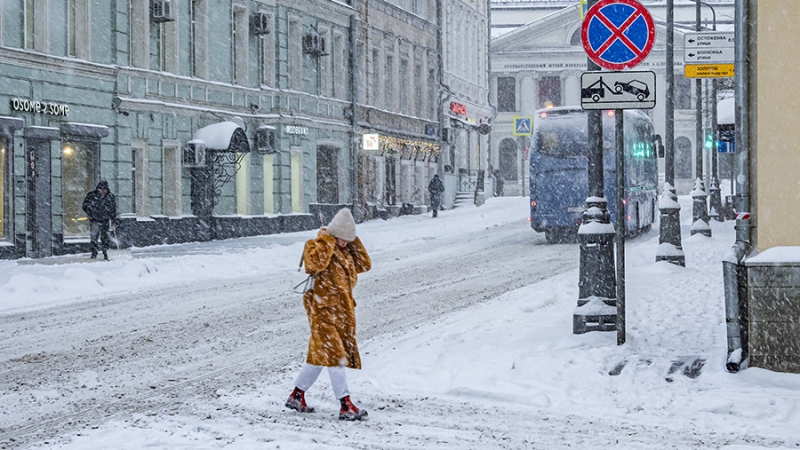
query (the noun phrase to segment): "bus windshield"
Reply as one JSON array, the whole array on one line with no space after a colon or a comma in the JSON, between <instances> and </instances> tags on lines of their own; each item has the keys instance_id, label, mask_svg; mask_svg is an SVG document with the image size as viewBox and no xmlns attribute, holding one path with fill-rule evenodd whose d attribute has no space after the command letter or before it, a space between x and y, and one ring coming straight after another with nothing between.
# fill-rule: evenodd
<instances>
[{"instance_id":1,"label":"bus windshield","mask_svg":"<svg viewBox=\"0 0 800 450\"><path fill-rule=\"evenodd\" d=\"M536 130L536 151L541 155L558 158L565 158L586 157L589 153L588 145L587 122L587 114L574 114L567 116L552 116L541 120ZM603 139L605 152L612 151L614 143L614 129L610 124L604 123Z\"/></svg>"}]
</instances>

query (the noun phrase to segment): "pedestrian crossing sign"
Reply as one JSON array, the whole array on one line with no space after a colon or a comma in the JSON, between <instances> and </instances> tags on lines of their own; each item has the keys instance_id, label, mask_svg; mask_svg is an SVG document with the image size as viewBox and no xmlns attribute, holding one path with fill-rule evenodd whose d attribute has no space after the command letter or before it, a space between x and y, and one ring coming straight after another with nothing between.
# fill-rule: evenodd
<instances>
[{"instance_id":1,"label":"pedestrian crossing sign","mask_svg":"<svg viewBox=\"0 0 800 450\"><path fill-rule=\"evenodd\" d=\"M579 3L579 8L580 16L581 20L583 20L585 16L587 8L587 0L580 0Z\"/></svg>"},{"instance_id":2,"label":"pedestrian crossing sign","mask_svg":"<svg viewBox=\"0 0 800 450\"><path fill-rule=\"evenodd\" d=\"M514 136L532 136L532 117L527 117L518 116L514 118Z\"/></svg>"}]
</instances>

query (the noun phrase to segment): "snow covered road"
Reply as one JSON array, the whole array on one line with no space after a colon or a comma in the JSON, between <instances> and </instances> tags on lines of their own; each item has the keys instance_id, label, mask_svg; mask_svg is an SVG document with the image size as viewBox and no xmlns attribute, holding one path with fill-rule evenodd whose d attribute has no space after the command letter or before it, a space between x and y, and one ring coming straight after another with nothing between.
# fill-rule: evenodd
<instances>
[{"instance_id":1,"label":"snow covered road","mask_svg":"<svg viewBox=\"0 0 800 450\"><path fill-rule=\"evenodd\" d=\"M751 368L733 375L724 371L725 337L720 260L733 241L733 223L712 223L713 237L689 236L691 199L681 197L686 268L653 261L658 238L655 231L629 242L627 249L628 342L617 347L615 333L571 334L571 314L576 304L578 247L573 244L549 245L528 227L526 198L494 198L481 207L445 211L438 220L417 216L360 224L358 230L373 259L373 270L361 277L355 292L363 370L347 372L354 401L371 413L366 423L346 423L335 420L338 408L325 373L306 395L316 414L288 412L283 404L306 352L307 326L299 295L287 291L302 278L296 271L303 241L315 233L300 233L211 243L137 249L108 263L0 263L0 448L117 449L552 449L569 448L758 450L800 448L800 376ZM697 374L674 365L683 361L705 361Z\"/></svg>"}]
</instances>

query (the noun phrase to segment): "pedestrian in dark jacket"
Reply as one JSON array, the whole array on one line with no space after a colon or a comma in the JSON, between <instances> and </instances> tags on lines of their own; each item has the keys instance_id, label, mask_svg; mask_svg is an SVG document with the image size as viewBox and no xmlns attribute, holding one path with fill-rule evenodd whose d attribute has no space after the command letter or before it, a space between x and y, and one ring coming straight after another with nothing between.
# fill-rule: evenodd
<instances>
[{"instance_id":1,"label":"pedestrian in dark jacket","mask_svg":"<svg viewBox=\"0 0 800 450\"><path fill-rule=\"evenodd\" d=\"M495 169L494 176L495 174L496 182L496 189L495 196L503 196L504 194L503 190L504 184L505 179L500 171L500 169Z\"/></svg>"},{"instance_id":2,"label":"pedestrian in dark jacket","mask_svg":"<svg viewBox=\"0 0 800 450\"><path fill-rule=\"evenodd\" d=\"M434 174L429 184L428 189L430 194L431 206L433 212L431 217L438 217L438 211L441 206L442 194L445 190L444 185L438 174Z\"/></svg>"},{"instance_id":3,"label":"pedestrian in dark jacket","mask_svg":"<svg viewBox=\"0 0 800 450\"><path fill-rule=\"evenodd\" d=\"M109 260L107 255L109 225L110 221L115 220L117 215L115 196L110 192L108 182L102 179L98 184L95 190L89 192L86 196L83 202L82 208L87 214L90 224L91 258L96 258L98 254L98 239L100 242L101 249L105 260Z\"/></svg>"},{"instance_id":4,"label":"pedestrian in dark jacket","mask_svg":"<svg viewBox=\"0 0 800 450\"><path fill-rule=\"evenodd\" d=\"M357 407L351 402L344 368L361 369L361 361L356 339L355 300L351 291L357 282L358 275L371 269L371 259L356 233L355 223L350 209L343 208L334 217L328 226L320 230L316 239L307 240L304 248L303 259L307 273L315 275L313 289L304 294L303 299L311 330L306 362L296 380L294 389L285 403L286 407L305 413L314 412L314 408L306 404L304 394L315 382L323 368L327 367L334 393L341 405L339 420L363 420L367 415L367 411Z\"/></svg>"}]
</instances>

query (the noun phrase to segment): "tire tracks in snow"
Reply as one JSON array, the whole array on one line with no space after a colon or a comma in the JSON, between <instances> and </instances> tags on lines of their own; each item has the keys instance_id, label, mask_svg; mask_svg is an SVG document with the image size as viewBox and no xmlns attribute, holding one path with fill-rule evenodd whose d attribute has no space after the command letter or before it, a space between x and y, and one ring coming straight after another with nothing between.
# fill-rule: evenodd
<instances>
[{"instance_id":1,"label":"tire tracks in snow","mask_svg":"<svg viewBox=\"0 0 800 450\"><path fill-rule=\"evenodd\" d=\"M10 411L0 414L0 444L13 447L44 441L135 414L167 414L195 409L190 404L213 397L218 388L233 384L251 384L303 358L307 339L307 324L299 295L287 293L296 274L279 273L229 280L207 280L113 295L53 308L0 317L0 402L10 405ZM577 260L577 246L542 246L543 238L529 229L526 223L514 223L463 235L412 242L372 253L373 270L362 276L354 294L358 302L359 340L402 331L575 267ZM80 378L96 378L82 386Z\"/></svg>"}]
</instances>

